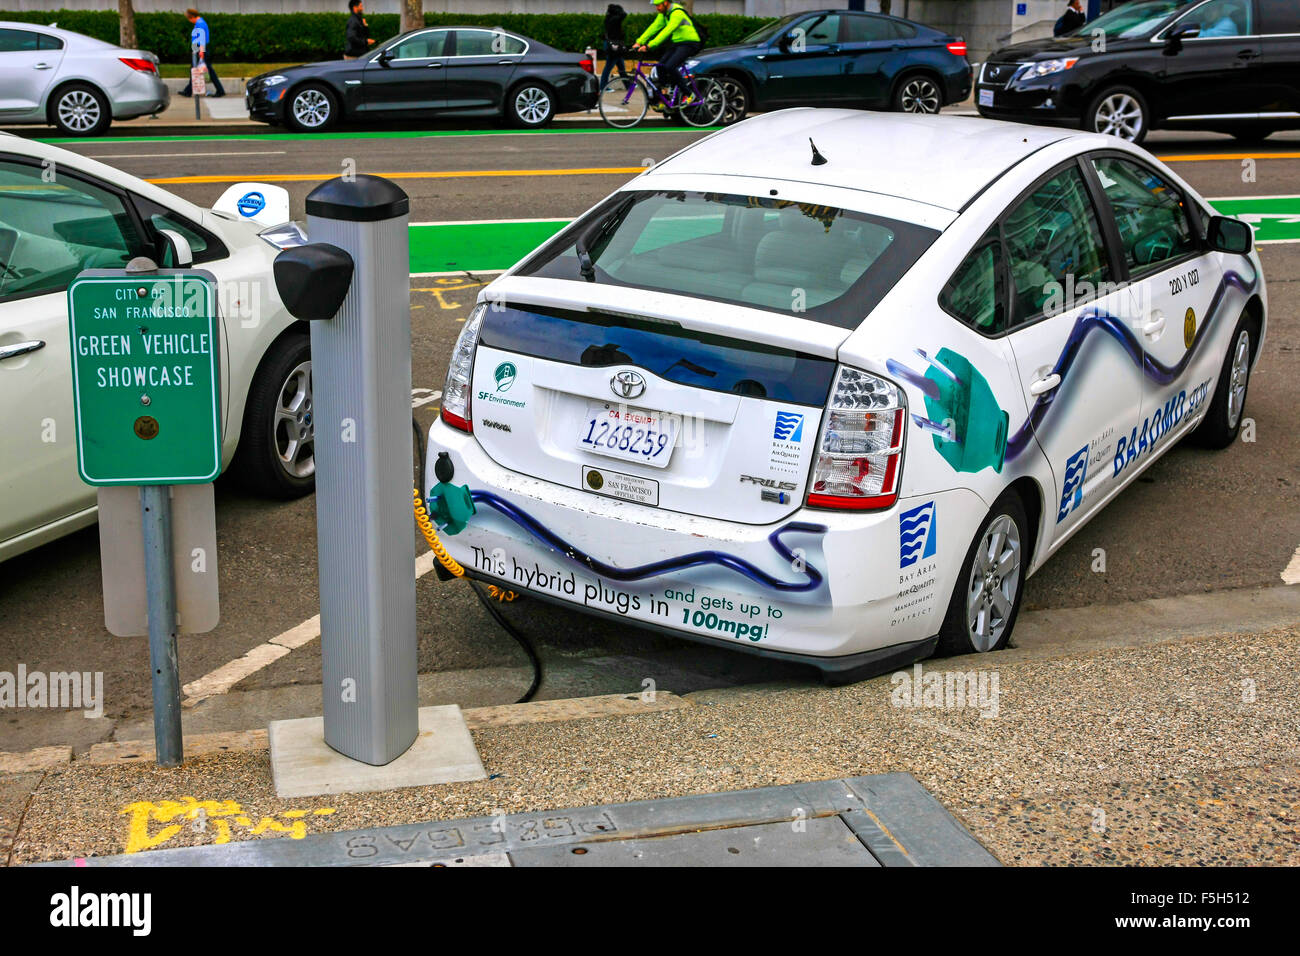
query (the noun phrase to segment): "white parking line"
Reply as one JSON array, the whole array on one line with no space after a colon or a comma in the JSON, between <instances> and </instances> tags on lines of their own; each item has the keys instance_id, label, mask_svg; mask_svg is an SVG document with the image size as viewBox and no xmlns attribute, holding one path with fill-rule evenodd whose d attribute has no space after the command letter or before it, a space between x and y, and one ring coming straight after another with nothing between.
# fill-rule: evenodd
<instances>
[{"instance_id":1,"label":"white parking line","mask_svg":"<svg viewBox=\"0 0 1300 956\"><path fill-rule=\"evenodd\" d=\"M1297 548L1290 560L1287 566L1281 573L1281 578L1284 583L1289 585L1300 584L1300 548Z\"/></svg>"}]
</instances>

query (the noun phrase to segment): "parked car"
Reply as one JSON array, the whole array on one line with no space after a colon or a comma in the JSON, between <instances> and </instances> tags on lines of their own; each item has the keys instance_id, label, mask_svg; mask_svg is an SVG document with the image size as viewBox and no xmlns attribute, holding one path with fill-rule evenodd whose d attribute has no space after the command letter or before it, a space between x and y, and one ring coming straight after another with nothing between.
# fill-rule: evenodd
<instances>
[{"instance_id":1,"label":"parked car","mask_svg":"<svg viewBox=\"0 0 1300 956\"><path fill-rule=\"evenodd\" d=\"M1246 142L1260 141L1277 130L1300 128L1300 4L1293 0L1143 0L1118 7L1067 36L1018 44L995 51L983 66L976 87L978 112L983 116L1037 123L1073 125L1140 143L1151 129L1162 127L1226 132Z\"/></svg>"},{"instance_id":2,"label":"parked car","mask_svg":"<svg viewBox=\"0 0 1300 956\"><path fill-rule=\"evenodd\" d=\"M964 39L903 19L840 9L791 14L761 28L738 44L706 50L686 64L698 75L708 75L723 81L729 105L723 122L736 122L749 112L793 106L847 106L936 114L945 105L962 101L970 94L972 78Z\"/></svg>"},{"instance_id":3,"label":"parked car","mask_svg":"<svg viewBox=\"0 0 1300 956\"><path fill-rule=\"evenodd\" d=\"M1010 639L1028 576L1161 455L1187 435L1218 449L1234 442L1266 324L1265 284L1249 225L1217 216L1186 182L1144 150L1112 137L960 117L799 108L756 117L688 147L627 184L484 289L452 352L440 416L429 433L430 501L472 501L466 526L447 526L445 546L472 576L688 638L818 666L831 682L869 676L932 654L996 651Z\"/></svg>"},{"instance_id":4,"label":"parked car","mask_svg":"<svg viewBox=\"0 0 1300 956\"><path fill-rule=\"evenodd\" d=\"M591 58L561 52L522 35L477 27L421 29L400 35L358 59L323 62L276 71L253 78L246 86L246 101L251 118L301 131L318 132L344 121L359 122L424 119L439 116L503 116L513 125L531 129L547 125L556 113L591 109L596 104L598 89Z\"/></svg>"},{"instance_id":5,"label":"parked car","mask_svg":"<svg viewBox=\"0 0 1300 956\"><path fill-rule=\"evenodd\" d=\"M279 300L271 267L280 246L301 241L301 233L292 223L276 228L270 220L288 220L288 196L280 187L248 183L228 191L215 210L205 210L131 175L57 147L0 133L0 561L96 521L96 491L79 479L74 433L67 286L85 268L122 268L133 256L148 255L161 265L191 263L213 273L218 281L222 326L220 357L224 465L232 465L246 484L271 497L294 497L311 491L315 480L309 336L304 323L292 319Z\"/></svg>"},{"instance_id":6,"label":"parked car","mask_svg":"<svg viewBox=\"0 0 1300 956\"><path fill-rule=\"evenodd\" d=\"M159 76L157 56L147 51L123 48L67 30L18 22L0 21L0 125L50 124L69 136L96 136L105 133L113 119L125 120L161 111L169 105L171 95Z\"/></svg>"}]
</instances>

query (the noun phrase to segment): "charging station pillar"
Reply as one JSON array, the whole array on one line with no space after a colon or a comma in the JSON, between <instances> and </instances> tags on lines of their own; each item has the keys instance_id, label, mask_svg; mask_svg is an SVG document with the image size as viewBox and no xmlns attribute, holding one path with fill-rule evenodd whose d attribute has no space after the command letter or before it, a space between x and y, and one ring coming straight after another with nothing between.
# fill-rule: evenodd
<instances>
[{"instance_id":1,"label":"charging station pillar","mask_svg":"<svg viewBox=\"0 0 1300 956\"><path fill-rule=\"evenodd\" d=\"M409 198L396 184L380 177L361 175L321 183L306 199L307 231L312 243L333 245L353 259L352 279L341 307L331 319L310 322L315 438L317 531L322 643L324 740L335 751L371 765L386 765L410 748L418 734L417 665L415 610L415 545L412 522L411 372L408 245Z\"/></svg>"}]
</instances>

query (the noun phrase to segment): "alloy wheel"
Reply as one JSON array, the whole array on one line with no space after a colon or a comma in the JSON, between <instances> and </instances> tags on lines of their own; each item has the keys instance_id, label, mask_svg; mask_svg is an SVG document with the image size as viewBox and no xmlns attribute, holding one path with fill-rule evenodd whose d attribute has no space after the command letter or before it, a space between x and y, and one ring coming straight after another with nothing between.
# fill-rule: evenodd
<instances>
[{"instance_id":1,"label":"alloy wheel","mask_svg":"<svg viewBox=\"0 0 1300 956\"><path fill-rule=\"evenodd\" d=\"M967 589L967 626L971 645L979 652L991 651L997 646L1010 621L1020 584L1022 550L1018 526L1012 518L1004 514L994 519L985 531L974 557Z\"/></svg>"},{"instance_id":2,"label":"alloy wheel","mask_svg":"<svg viewBox=\"0 0 1300 956\"><path fill-rule=\"evenodd\" d=\"M543 122L551 112L551 101L549 95L543 90L537 87L525 87L516 94L514 102L514 107L517 117L529 125L537 125Z\"/></svg>"},{"instance_id":3,"label":"alloy wheel","mask_svg":"<svg viewBox=\"0 0 1300 956\"><path fill-rule=\"evenodd\" d=\"M295 96L292 107L295 120L302 126L309 129L320 128L328 123L331 113L331 104L327 95L317 89L306 89Z\"/></svg>"},{"instance_id":4,"label":"alloy wheel","mask_svg":"<svg viewBox=\"0 0 1300 956\"><path fill-rule=\"evenodd\" d=\"M1128 93L1118 92L1107 96L1098 103L1094 116L1094 128L1097 132L1116 136L1127 141L1135 141L1143 125L1143 111L1138 101Z\"/></svg>"},{"instance_id":5,"label":"alloy wheel","mask_svg":"<svg viewBox=\"0 0 1300 956\"><path fill-rule=\"evenodd\" d=\"M86 132L92 129L101 121L101 109L98 100L88 91L77 89L64 94L58 102L57 111L58 118L64 127L77 132Z\"/></svg>"},{"instance_id":6,"label":"alloy wheel","mask_svg":"<svg viewBox=\"0 0 1300 956\"><path fill-rule=\"evenodd\" d=\"M900 102L905 112L934 114L939 112L941 107L941 97L937 85L927 77L917 77L908 81L904 86L900 95Z\"/></svg>"},{"instance_id":7,"label":"alloy wheel","mask_svg":"<svg viewBox=\"0 0 1300 956\"><path fill-rule=\"evenodd\" d=\"M1250 370L1250 338L1248 329L1242 329L1238 337L1233 354L1227 398L1228 428L1236 428L1243 410Z\"/></svg>"},{"instance_id":8,"label":"alloy wheel","mask_svg":"<svg viewBox=\"0 0 1300 956\"><path fill-rule=\"evenodd\" d=\"M281 386L273 423L273 438L280 464L286 473L295 478L306 478L314 474L314 420L312 396L311 362L307 360L292 369Z\"/></svg>"}]
</instances>

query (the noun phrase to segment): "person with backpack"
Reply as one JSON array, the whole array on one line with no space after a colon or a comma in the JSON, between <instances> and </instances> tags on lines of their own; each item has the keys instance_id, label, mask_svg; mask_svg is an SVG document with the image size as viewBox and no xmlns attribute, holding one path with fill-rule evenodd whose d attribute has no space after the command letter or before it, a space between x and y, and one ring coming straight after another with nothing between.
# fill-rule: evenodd
<instances>
[{"instance_id":1,"label":"person with backpack","mask_svg":"<svg viewBox=\"0 0 1300 956\"><path fill-rule=\"evenodd\" d=\"M633 48L634 52L645 52L658 46L658 65L657 78L660 86L669 90L680 85L679 68L683 63L702 49L704 39L691 16L681 4L670 0L649 0L657 12L656 18L635 42Z\"/></svg>"},{"instance_id":2,"label":"person with backpack","mask_svg":"<svg viewBox=\"0 0 1300 956\"><path fill-rule=\"evenodd\" d=\"M626 80L628 76L623 58L626 46L623 26L627 13L620 4L609 4L604 21L602 34L602 49L605 61L600 80L600 89L604 89L616 65L620 77Z\"/></svg>"}]
</instances>

